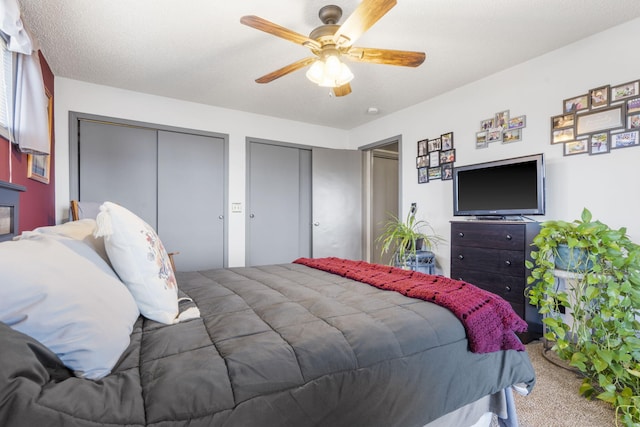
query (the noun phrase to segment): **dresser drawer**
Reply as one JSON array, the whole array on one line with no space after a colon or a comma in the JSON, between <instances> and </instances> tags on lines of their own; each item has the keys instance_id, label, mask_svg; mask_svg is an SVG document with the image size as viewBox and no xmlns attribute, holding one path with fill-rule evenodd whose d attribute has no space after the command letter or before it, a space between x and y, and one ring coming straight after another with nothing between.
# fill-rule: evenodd
<instances>
[{"instance_id":1,"label":"dresser drawer","mask_svg":"<svg viewBox=\"0 0 640 427\"><path fill-rule=\"evenodd\" d=\"M525 275L524 255L524 251L520 250L494 249L455 245L451 247L451 267L456 270L467 269L493 272L511 276L517 276L521 277Z\"/></svg>"},{"instance_id":2,"label":"dresser drawer","mask_svg":"<svg viewBox=\"0 0 640 427\"><path fill-rule=\"evenodd\" d=\"M519 224L501 224L479 223L470 222L468 223L453 223L451 231L451 244L457 246L486 247L486 248L523 250L525 243L525 230L523 226Z\"/></svg>"},{"instance_id":3,"label":"dresser drawer","mask_svg":"<svg viewBox=\"0 0 640 427\"><path fill-rule=\"evenodd\" d=\"M503 275L490 272L464 269L452 269L452 278L461 280L493 293L499 296L513 304L523 304L525 300L524 292L525 286L525 279L522 277L516 277Z\"/></svg>"}]
</instances>

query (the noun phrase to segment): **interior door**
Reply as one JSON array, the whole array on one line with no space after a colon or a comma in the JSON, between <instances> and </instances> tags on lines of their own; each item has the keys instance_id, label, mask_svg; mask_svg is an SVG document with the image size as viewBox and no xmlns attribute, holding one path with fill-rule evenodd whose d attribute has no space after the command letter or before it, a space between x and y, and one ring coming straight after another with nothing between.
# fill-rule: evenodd
<instances>
[{"instance_id":1,"label":"interior door","mask_svg":"<svg viewBox=\"0 0 640 427\"><path fill-rule=\"evenodd\" d=\"M361 151L313 148L313 173L312 177L313 187L313 257L337 257L349 259L362 259L362 246L363 242L362 223L362 156Z\"/></svg>"}]
</instances>

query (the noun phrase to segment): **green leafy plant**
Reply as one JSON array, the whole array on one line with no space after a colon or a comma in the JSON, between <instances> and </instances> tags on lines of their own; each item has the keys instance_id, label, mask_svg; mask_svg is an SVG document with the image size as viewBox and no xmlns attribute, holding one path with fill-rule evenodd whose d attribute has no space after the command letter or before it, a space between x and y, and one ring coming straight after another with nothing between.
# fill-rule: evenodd
<instances>
[{"instance_id":1,"label":"green leafy plant","mask_svg":"<svg viewBox=\"0 0 640 427\"><path fill-rule=\"evenodd\" d=\"M444 239L437 235L427 221L416 219L416 209L412 208L404 221L397 216L393 215L384 225L382 234L378 237L377 242L381 244L381 254L383 255L389 252L394 253L389 264L395 264L401 267L406 267L412 256L415 258L417 251L423 249L430 250Z\"/></svg>"},{"instance_id":2,"label":"green leafy plant","mask_svg":"<svg viewBox=\"0 0 640 427\"><path fill-rule=\"evenodd\" d=\"M540 233L532 240L536 248L531 255L533 261L526 261L527 268L531 269L527 290L530 301L539 308L546 330L544 338L554 343L552 349L571 366L581 372L585 377L579 392L589 398L594 397L612 404L616 409L616 426L620 421L626 426L639 426L640 419L640 247L628 238L625 227L616 230L597 220L593 220L591 212L584 208L580 219L572 222L560 221L547 221L542 223ZM565 287L559 286L558 271L555 262L560 244L566 244L569 249L579 248L586 254L586 258L570 267L570 271L563 273Z\"/></svg>"}]
</instances>

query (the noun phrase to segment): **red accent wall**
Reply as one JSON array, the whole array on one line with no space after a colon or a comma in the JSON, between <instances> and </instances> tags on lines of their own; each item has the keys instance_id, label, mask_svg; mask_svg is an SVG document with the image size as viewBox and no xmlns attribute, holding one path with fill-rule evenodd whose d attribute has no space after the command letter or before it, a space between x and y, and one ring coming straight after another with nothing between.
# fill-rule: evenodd
<instances>
[{"instance_id":1,"label":"red accent wall","mask_svg":"<svg viewBox=\"0 0 640 427\"><path fill-rule=\"evenodd\" d=\"M20 204L19 231L30 230L40 226L55 225L55 133L52 131L49 183L46 184L27 178L28 155L19 152L15 146L11 148L12 168L12 183L25 186L27 191L20 193ZM9 142L0 136L0 180L9 182ZM54 96L54 76L44 57L40 52L40 57L45 87L49 95Z\"/></svg>"}]
</instances>

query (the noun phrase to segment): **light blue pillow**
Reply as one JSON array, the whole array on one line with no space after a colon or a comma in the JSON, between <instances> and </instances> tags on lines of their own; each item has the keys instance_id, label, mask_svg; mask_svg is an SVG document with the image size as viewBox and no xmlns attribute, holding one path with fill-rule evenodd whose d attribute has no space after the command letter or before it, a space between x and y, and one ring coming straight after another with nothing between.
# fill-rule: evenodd
<instances>
[{"instance_id":1,"label":"light blue pillow","mask_svg":"<svg viewBox=\"0 0 640 427\"><path fill-rule=\"evenodd\" d=\"M43 236L0 243L0 320L11 327L36 339L53 351L76 376L92 379L99 379L109 374L129 344L133 325L139 315L136 303L127 288L114 275L104 268L106 264L98 266L95 262L103 262L98 256L86 257L81 254L82 250L75 244L67 245L59 237Z\"/></svg>"}]
</instances>

